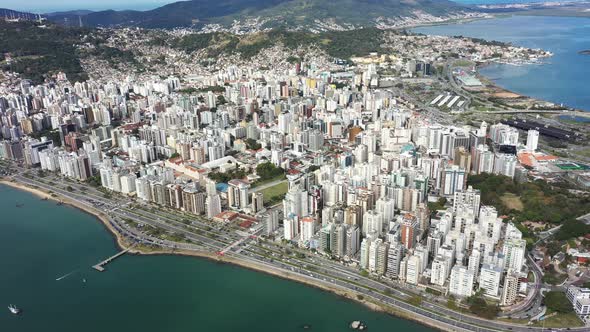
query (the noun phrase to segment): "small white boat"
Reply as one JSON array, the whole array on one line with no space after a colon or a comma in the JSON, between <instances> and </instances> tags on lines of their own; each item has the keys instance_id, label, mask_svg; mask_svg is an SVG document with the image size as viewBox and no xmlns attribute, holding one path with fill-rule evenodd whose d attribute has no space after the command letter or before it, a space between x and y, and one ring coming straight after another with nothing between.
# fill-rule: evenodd
<instances>
[{"instance_id":1,"label":"small white boat","mask_svg":"<svg viewBox=\"0 0 590 332\"><path fill-rule=\"evenodd\" d=\"M17 308L17 307L13 305L9 305L8 308L11 313L15 315L17 315L21 313L21 310Z\"/></svg>"}]
</instances>

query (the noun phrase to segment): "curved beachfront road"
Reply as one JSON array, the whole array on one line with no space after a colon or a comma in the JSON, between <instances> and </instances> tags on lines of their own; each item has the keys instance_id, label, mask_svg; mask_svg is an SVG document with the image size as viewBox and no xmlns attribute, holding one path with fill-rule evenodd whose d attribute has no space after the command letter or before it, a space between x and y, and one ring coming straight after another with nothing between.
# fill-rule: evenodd
<instances>
[{"instance_id":1,"label":"curved beachfront road","mask_svg":"<svg viewBox=\"0 0 590 332\"><path fill-rule=\"evenodd\" d=\"M398 287L394 288L376 280L362 277L356 272L335 262L315 256L300 260L290 257L285 259L269 258L266 249L257 245L250 245L246 241L227 252L227 256L258 266L263 270L270 270L283 274L290 274L306 279L312 283L359 294L375 302L387 305L399 311L404 312L419 321L428 322L445 330L460 331L476 331L493 332L498 331L541 332L549 330L538 327L531 327L498 321L487 320L454 311L436 303L425 301L419 306L414 306L406 301L412 294ZM136 212L123 207L131 201L127 199L107 199L92 188L73 182L67 184L77 189L72 192L44 183L48 180L24 177L20 174L12 177L18 182L48 190L96 209L98 204L106 210L102 211L116 218L124 218L161 228L169 231L181 234L200 245L192 245L184 243L173 244L169 241L159 241L159 245L190 250L201 250L205 248L211 252L221 251L240 237L233 232L227 232L217 229L204 231L198 227L204 225L197 221L193 223L195 226L184 224L172 218L171 214L164 211L150 211L146 208ZM154 243L154 239L138 232L132 232L136 240ZM587 331L587 327L568 329L576 332ZM81 192L80 188L85 188L87 192Z\"/></svg>"}]
</instances>

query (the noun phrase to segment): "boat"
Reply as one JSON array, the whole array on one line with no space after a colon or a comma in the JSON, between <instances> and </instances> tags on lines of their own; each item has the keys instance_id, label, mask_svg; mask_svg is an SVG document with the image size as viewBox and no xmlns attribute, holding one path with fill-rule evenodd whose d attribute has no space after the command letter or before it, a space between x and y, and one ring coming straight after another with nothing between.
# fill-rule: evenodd
<instances>
[{"instance_id":1,"label":"boat","mask_svg":"<svg viewBox=\"0 0 590 332\"><path fill-rule=\"evenodd\" d=\"M366 325L362 322L357 320L350 323L350 328L354 330L365 330L367 329Z\"/></svg>"},{"instance_id":2,"label":"boat","mask_svg":"<svg viewBox=\"0 0 590 332\"><path fill-rule=\"evenodd\" d=\"M18 208L24 207L24 204L22 203L17 203L16 206Z\"/></svg>"},{"instance_id":3,"label":"boat","mask_svg":"<svg viewBox=\"0 0 590 332\"><path fill-rule=\"evenodd\" d=\"M82 279L83 283L86 283L86 279L84 278Z\"/></svg>"},{"instance_id":4,"label":"boat","mask_svg":"<svg viewBox=\"0 0 590 332\"><path fill-rule=\"evenodd\" d=\"M13 305L9 305L8 308L11 313L15 315L17 315L21 313L21 310L15 306Z\"/></svg>"}]
</instances>

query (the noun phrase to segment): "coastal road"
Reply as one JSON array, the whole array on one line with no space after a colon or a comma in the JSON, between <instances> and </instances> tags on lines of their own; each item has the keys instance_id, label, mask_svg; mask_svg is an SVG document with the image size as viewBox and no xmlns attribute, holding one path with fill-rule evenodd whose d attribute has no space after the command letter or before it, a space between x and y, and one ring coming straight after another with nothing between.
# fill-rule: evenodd
<instances>
[{"instance_id":1,"label":"coastal road","mask_svg":"<svg viewBox=\"0 0 590 332\"><path fill-rule=\"evenodd\" d=\"M283 273L297 273L302 277L327 285L340 287L386 304L413 314L433 319L458 330L477 331L539 331L543 329L495 321L484 320L476 317L459 313L434 303L425 302L420 308L399 299L407 296L405 292L396 289L391 296L385 295L387 290L391 291L391 287L368 278L364 278L340 265L338 269L332 267L338 264L318 257L309 258L319 263L315 265L313 269L306 269L298 264L296 259L289 257L286 262L279 259L270 259L265 256L265 252L254 246L249 246L245 249L241 245L230 250L227 255L243 260L256 263ZM191 240L202 241L209 249L216 250L226 247L236 237L228 234L221 234L215 236L220 237L224 240L213 239L205 236L196 235L182 226L187 226L179 222L173 222L162 215L147 217L141 213L149 213L145 209L140 212L115 211L119 216L152 225L156 225L172 232L181 232ZM69 192L46 185L27 178L19 177L18 180L48 189L67 197L79 200L88 195L87 193L82 194ZM96 199L115 207L123 203L96 196L93 195ZM317 269L317 265L321 266L325 263L326 268ZM570 330L583 330L573 328Z\"/></svg>"}]
</instances>

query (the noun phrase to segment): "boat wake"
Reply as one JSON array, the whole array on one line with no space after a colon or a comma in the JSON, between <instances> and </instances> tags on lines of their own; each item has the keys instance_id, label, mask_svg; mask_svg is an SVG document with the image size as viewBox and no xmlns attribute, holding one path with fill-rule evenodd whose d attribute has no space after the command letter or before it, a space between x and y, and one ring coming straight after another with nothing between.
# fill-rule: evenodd
<instances>
[{"instance_id":1,"label":"boat wake","mask_svg":"<svg viewBox=\"0 0 590 332\"><path fill-rule=\"evenodd\" d=\"M75 271L73 271L60 277L56 278L56 281L59 281L66 278L77 271L76 269Z\"/></svg>"}]
</instances>

